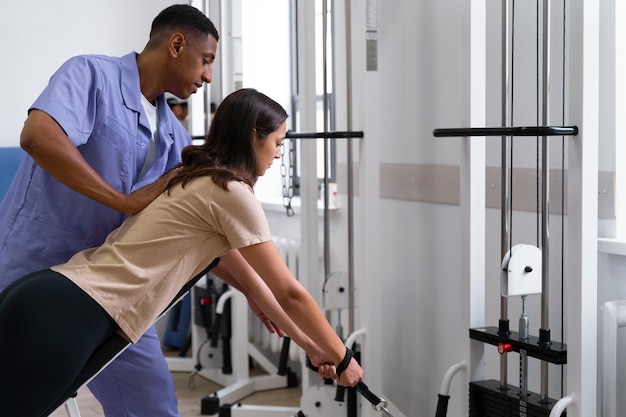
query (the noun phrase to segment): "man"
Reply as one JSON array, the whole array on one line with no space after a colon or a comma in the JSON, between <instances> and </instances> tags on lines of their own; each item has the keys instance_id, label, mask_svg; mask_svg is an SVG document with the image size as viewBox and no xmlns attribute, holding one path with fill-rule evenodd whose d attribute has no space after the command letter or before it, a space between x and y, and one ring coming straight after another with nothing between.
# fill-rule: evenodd
<instances>
[{"instance_id":1,"label":"man","mask_svg":"<svg viewBox=\"0 0 626 417\"><path fill-rule=\"evenodd\" d=\"M62 65L30 109L20 139L20 145L28 154L22 163L0 207L0 291L13 281L30 272L65 262L75 253L85 248L100 245L109 232L121 224L125 217L141 210L164 190L173 168L179 162L182 148L191 143L191 138L168 107L164 93L169 92L185 100L205 83L210 83L219 35L212 22L198 10L188 5L173 5L162 11L153 21L149 40L142 52L116 57L90 55L74 57ZM154 326L135 344L103 371L89 386L109 417L179 416L173 384Z\"/></svg>"}]
</instances>

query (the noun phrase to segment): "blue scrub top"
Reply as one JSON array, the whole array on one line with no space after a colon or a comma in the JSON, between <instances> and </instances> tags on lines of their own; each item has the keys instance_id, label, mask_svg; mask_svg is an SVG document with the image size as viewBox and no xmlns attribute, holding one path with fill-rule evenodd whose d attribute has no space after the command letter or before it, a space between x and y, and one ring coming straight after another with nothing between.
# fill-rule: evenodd
<instances>
[{"instance_id":1,"label":"blue scrub top","mask_svg":"<svg viewBox=\"0 0 626 417\"><path fill-rule=\"evenodd\" d=\"M128 193L154 181L180 161L182 149L192 142L189 134L171 112L163 95L157 98L159 139L156 159L143 178L138 179L149 148L151 133L148 122L141 105L141 93L135 51L120 58L94 55L77 56L64 63L52 77L48 85L32 106L47 113L57 121L88 163L110 184L120 192ZM25 274L63 262L82 249L100 245L108 234L122 223L124 215L78 193L61 184L26 156L0 205L0 290Z\"/></svg>"}]
</instances>

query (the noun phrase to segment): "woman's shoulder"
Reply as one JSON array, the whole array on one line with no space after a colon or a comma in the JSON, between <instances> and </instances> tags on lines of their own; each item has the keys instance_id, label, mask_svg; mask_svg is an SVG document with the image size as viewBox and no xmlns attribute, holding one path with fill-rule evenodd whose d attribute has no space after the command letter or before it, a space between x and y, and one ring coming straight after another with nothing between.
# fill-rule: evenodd
<instances>
[{"instance_id":1,"label":"woman's shoulder","mask_svg":"<svg viewBox=\"0 0 626 417\"><path fill-rule=\"evenodd\" d=\"M228 191L232 190L236 192L242 192L248 194L253 194L253 190L248 184L243 181L239 180L232 180L227 183L228 188Z\"/></svg>"},{"instance_id":2,"label":"woman's shoulder","mask_svg":"<svg viewBox=\"0 0 626 417\"><path fill-rule=\"evenodd\" d=\"M204 175L194 178L184 185L178 184L176 188L181 188L188 193L195 193L201 190L211 190L211 195L220 196L219 198L231 199L246 198L253 198L255 199L253 190L246 182L235 180L228 181L226 189L215 183L210 175Z\"/></svg>"},{"instance_id":3,"label":"woman's shoulder","mask_svg":"<svg viewBox=\"0 0 626 417\"><path fill-rule=\"evenodd\" d=\"M249 209L260 204L256 198L251 187L243 181L238 181L234 180L228 182L226 190L219 186L215 186L214 195L214 202L230 208L245 207Z\"/></svg>"}]
</instances>

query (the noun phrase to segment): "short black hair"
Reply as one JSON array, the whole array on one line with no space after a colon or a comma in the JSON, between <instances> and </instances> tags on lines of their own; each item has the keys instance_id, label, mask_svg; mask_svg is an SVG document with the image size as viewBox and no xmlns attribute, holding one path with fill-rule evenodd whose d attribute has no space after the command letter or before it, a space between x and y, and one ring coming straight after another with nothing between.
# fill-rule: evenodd
<instances>
[{"instance_id":1,"label":"short black hair","mask_svg":"<svg viewBox=\"0 0 626 417\"><path fill-rule=\"evenodd\" d=\"M174 30L189 29L205 35L211 35L219 42L219 33L210 19L203 13L195 7L185 4L176 4L166 8L156 16L152 23L150 34L150 38L162 31L169 29Z\"/></svg>"}]
</instances>

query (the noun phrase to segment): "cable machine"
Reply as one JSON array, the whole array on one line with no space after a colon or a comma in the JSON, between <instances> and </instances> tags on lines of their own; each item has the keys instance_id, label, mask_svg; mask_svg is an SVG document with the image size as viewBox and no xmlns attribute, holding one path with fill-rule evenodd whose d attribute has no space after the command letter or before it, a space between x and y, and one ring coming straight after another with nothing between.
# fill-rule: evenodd
<instances>
[{"instance_id":1,"label":"cable machine","mask_svg":"<svg viewBox=\"0 0 626 417\"><path fill-rule=\"evenodd\" d=\"M502 264L501 276L500 317L497 325L469 329L470 339L489 345L497 346L500 357L500 380L471 381L469 389L469 416L549 416L557 402L548 396L548 364L566 365L567 361L567 345L552 339L549 322L549 256L550 252L549 203L550 170L549 161L549 142L553 136L576 136L579 129L575 126L550 126L548 115L549 102L550 6L548 0L543 0L541 9L537 6L537 126L515 127L513 121L513 113L515 0L504 0L502 6L502 127L486 128L434 129L434 137L474 136L487 137L501 137L501 239L500 243ZM534 136L538 139L537 153L541 155L541 167L537 166L537 174L541 173L541 183L537 190L538 212L541 216L540 246L522 244L512 245L512 209L513 193L512 178L514 138ZM532 294L541 294L541 323L537 336L530 334L526 305L526 297ZM528 391L528 357L541 361L541 383L540 394ZM439 398L436 417L444 417L447 411L447 387L453 374L466 367L465 362L454 366L446 376ZM520 295L522 303L522 311L517 332L511 330L508 315L509 298ZM509 384L507 372L508 368L508 355L511 351L519 353L519 387ZM562 41L565 52L565 30ZM563 19L565 28L565 11Z\"/></svg>"}]
</instances>

